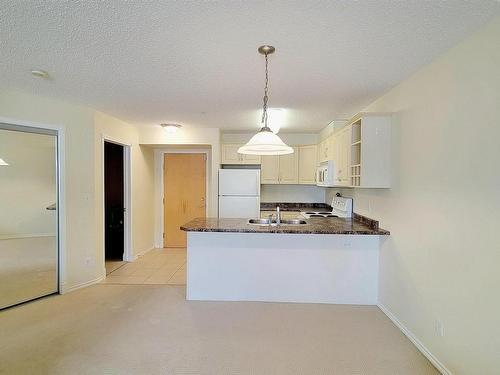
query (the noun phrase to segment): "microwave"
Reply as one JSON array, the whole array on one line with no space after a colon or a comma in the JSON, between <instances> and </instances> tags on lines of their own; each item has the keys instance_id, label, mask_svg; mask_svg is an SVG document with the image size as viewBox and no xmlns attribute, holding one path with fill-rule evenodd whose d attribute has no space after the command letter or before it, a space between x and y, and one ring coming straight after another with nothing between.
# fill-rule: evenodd
<instances>
[{"instance_id":1,"label":"microwave","mask_svg":"<svg viewBox=\"0 0 500 375\"><path fill-rule=\"evenodd\" d=\"M336 174L333 160L329 160L320 163L317 168L316 173L316 186L330 187L335 186Z\"/></svg>"}]
</instances>

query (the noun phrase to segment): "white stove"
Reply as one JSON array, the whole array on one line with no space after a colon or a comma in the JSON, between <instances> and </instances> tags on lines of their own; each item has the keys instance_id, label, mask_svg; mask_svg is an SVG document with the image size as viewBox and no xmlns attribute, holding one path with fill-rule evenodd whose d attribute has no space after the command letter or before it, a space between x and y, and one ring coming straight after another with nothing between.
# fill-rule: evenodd
<instances>
[{"instance_id":1,"label":"white stove","mask_svg":"<svg viewBox=\"0 0 500 375\"><path fill-rule=\"evenodd\" d=\"M301 216L307 219L312 218L325 218L338 217L345 218L352 217L352 198L348 198L340 197L335 196L332 201L331 205L333 210L330 212L324 210L322 211L312 211L302 212Z\"/></svg>"}]
</instances>

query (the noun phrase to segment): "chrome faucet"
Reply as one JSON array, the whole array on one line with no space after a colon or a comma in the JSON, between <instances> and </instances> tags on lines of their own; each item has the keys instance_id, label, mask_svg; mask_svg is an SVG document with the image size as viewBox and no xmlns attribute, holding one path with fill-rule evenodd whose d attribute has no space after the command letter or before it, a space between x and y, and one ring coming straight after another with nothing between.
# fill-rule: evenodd
<instances>
[{"instance_id":1,"label":"chrome faucet","mask_svg":"<svg viewBox=\"0 0 500 375\"><path fill-rule=\"evenodd\" d=\"M279 225L281 224L281 217L280 208L278 205L276 208L276 224Z\"/></svg>"}]
</instances>

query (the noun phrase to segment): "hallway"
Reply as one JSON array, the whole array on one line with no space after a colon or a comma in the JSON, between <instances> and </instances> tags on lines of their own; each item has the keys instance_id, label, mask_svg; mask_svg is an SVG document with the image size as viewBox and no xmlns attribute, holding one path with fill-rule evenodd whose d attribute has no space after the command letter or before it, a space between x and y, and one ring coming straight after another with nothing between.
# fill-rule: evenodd
<instances>
[{"instance_id":1,"label":"hallway","mask_svg":"<svg viewBox=\"0 0 500 375\"><path fill-rule=\"evenodd\" d=\"M148 252L133 262L106 262L106 278L102 283L111 284L155 284L186 285L186 248L164 248L162 249L154 249Z\"/></svg>"}]
</instances>

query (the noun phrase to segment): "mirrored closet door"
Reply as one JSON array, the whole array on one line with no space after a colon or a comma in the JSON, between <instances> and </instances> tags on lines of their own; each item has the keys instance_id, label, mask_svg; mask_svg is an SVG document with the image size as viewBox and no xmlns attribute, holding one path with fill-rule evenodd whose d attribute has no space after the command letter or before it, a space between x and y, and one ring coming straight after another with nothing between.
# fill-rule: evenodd
<instances>
[{"instance_id":1,"label":"mirrored closet door","mask_svg":"<svg viewBox=\"0 0 500 375\"><path fill-rule=\"evenodd\" d=\"M0 123L0 309L58 292L58 225L57 204L58 200L57 173L57 133L53 131Z\"/></svg>"}]
</instances>

